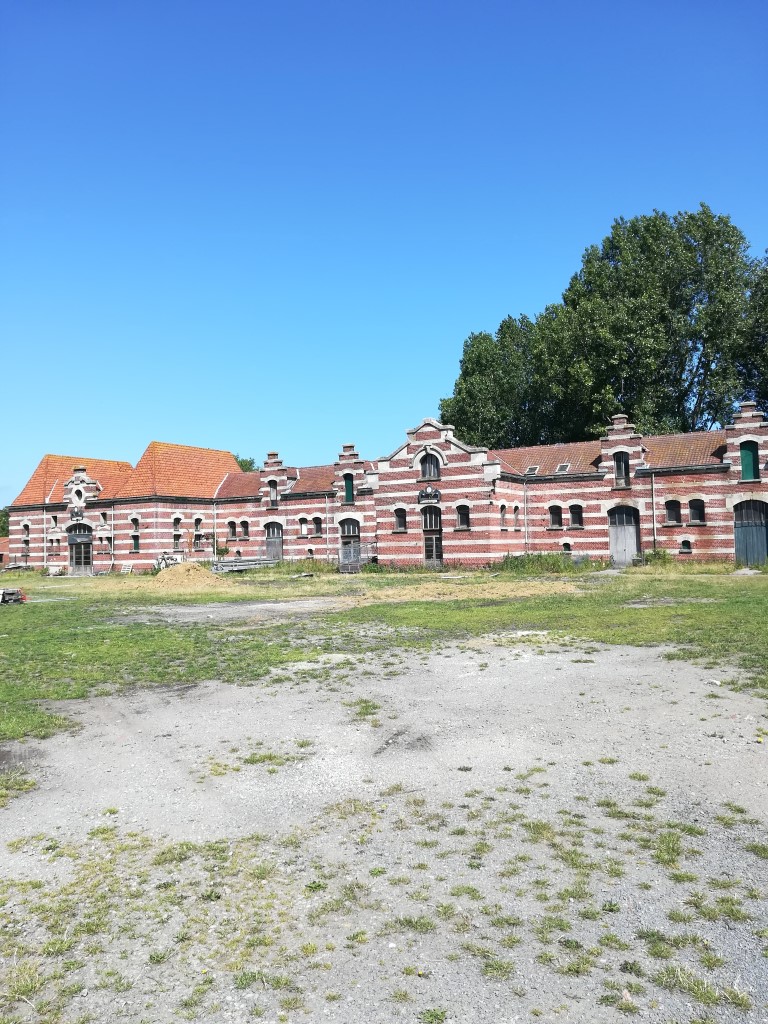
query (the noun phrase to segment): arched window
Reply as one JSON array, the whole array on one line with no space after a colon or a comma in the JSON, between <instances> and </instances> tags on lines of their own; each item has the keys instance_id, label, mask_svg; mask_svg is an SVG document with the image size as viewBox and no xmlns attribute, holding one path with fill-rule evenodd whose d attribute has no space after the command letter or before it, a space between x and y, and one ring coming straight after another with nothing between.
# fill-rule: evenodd
<instances>
[{"instance_id":1,"label":"arched window","mask_svg":"<svg viewBox=\"0 0 768 1024\"><path fill-rule=\"evenodd\" d=\"M572 528L583 528L583 507L579 504L574 504L569 506L570 524Z\"/></svg>"},{"instance_id":2,"label":"arched window","mask_svg":"<svg viewBox=\"0 0 768 1024\"><path fill-rule=\"evenodd\" d=\"M741 468L741 474L742 480L756 480L760 479L760 473L758 449L757 441L745 441L740 446Z\"/></svg>"},{"instance_id":3,"label":"arched window","mask_svg":"<svg viewBox=\"0 0 768 1024\"><path fill-rule=\"evenodd\" d=\"M613 457L614 466L615 484L617 487L630 486L629 454L626 452L616 452Z\"/></svg>"},{"instance_id":4,"label":"arched window","mask_svg":"<svg viewBox=\"0 0 768 1024\"><path fill-rule=\"evenodd\" d=\"M320 536L322 533L322 521L321 517L313 517L314 534Z\"/></svg>"},{"instance_id":5,"label":"arched window","mask_svg":"<svg viewBox=\"0 0 768 1024\"><path fill-rule=\"evenodd\" d=\"M666 522L669 524L680 524L682 520L681 515L681 505L679 501L675 500L669 500L665 502L666 518Z\"/></svg>"},{"instance_id":6,"label":"arched window","mask_svg":"<svg viewBox=\"0 0 768 1024\"><path fill-rule=\"evenodd\" d=\"M441 510L435 506L428 506L422 510L423 530L431 532L441 530L442 526L441 517Z\"/></svg>"},{"instance_id":7,"label":"arched window","mask_svg":"<svg viewBox=\"0 0 768 1024\"><path fill-rule=\"evenodd\" d=\"M705 504L703 500L699 499L693 499L688 502L689 514L689 523L704 524L706 521Z\"/></svg>"},{"instance_id":8,"label":"arched window","mask_svg":"<svg viewBox=\"0 0 768 1024\"><path fill-rule=\"evenodd\" d=\"M562 528L562 508L558 505L553 505L549 507L550 527L555 528Z\"/></svg>"},{"instance_id":9,"label":"arched window","mask_svg":"<svg viewBox=\"0 0 768 1024\"><path fill-rule=\"evenodd\" d=\"M344 489L344 503L350 504L354 504L354 479L352 474L348 473L343 475Z\"/></svg>"},{"instance_id":10,"label":"arched window","mask_svg":"<svg viewBox=\"0 0 768 1024\"><path fill-rule=\"evenodd\" d=\"M395 520L395 531L400 532L405 532L407 529L407 515L406 510L401 508L402 509L396 509L394 514Z\"/></svg>"},{"instance_id":11,"label":"arched window","mask_svg":"<svg viewBox=\"0 0 768 1024\"><path fill-rule=\"evenodd\" d=\"M29 538L30 534L30 525L28 524L24 524L23 527L23 534L24 538Z\"/></svg>"},{"instance_id":12,"label":"arched window","mask_svg":"<svg viewBox=\"0 0 768 1024\"><path fill-rule=\"evenodd\" d=\"M500 505L500 525L501 529L507 529L506 515L507 517L507 509L506 505Z\"/></svg>"},{"instance_id":13,"label":"arched window","mask_svg":"<svg viewBox=\"0 0 768 1024\"><path fill-rule=\"evenodd\" d=\"M174 550L179 550L181 547L181 541L182 537L181 530L181 525L182 521L181 517L175 517L173 520L173 546Z\"/></svg>"},{"instance_id":14,"label":"arched window","mask_svg":"<svg viewBox=\"0 0 768 1024\"><path fill-rule=\"evenodd\" d=\"M457 529L470 529L470 511L469 507L465 505L461 505L456 507L457 519Z\"/></svg>"},{"instance_id":15,"label":"arched window","mask_svg":"<svg viewBox=\"0 0 768 1024\"><path fill-rule=\"evenodd\" d=\"M139 520L136 516L130 519L131 525L131 539L132 551L136 552L140 551L140 543Z\"/></svg>"},{"instance_id":16,"label":"arched window","mask_svg":"<svg viewBox=\"0 0 768 1024\"><path fill-rule=\"evenodd\" d=\"M341 537L359 537L360 530L359 527L359 523L353 519L344 519L339 524Z\"/></svg>"},{"instance_id":17,"label":"arched window","mask_svg":"<svg viewBox=\"0 0 768 1024\"><path fill-rule=\"evenodd\" d=\"M680 547L680 553L688 554L692 554L692 544L690 540L682 540Z\"/></svg>"},{"instance_id":18,"label":"arched window","mask_svg":"<svg viewBox=\"0 0 768 1024\"><path fill-rule=\"evenodd\" d=\"M228 539L235 539L237 535L236 525L235 521L230 521L227 523L228 531Z\"/></svg>"},{"instance_id":19,"label":"arched window","mask_svg":"<svg viewBox=\"0 0 768 1024\"><path fill-rule=\"evenodd\" d=\"M273 480L268 481L269 495L269 502L270 506L276 506L278 502L277 485L277 481Z\"/></svg>"},{"instance_id":20,"label":"arched window","mask_svg":"<svg viewBox=\"0 0 768 1024\"><path fill-rule=\"evenodd\" d=\"M519 514L520 510L518 505L513 506L513 526L515 529L519 529Z\"/></svg>"},{"instance_id":21,"label":"arched window","mask_svg":"<svg viewBox=\"0 0 768 1024\"><path fill-rule=\"evenodd\" d=\"M203 545L202 530L202 518L197 517L194 521L193 546L195 550L201 550Z\"/></svg>"},{"instance_id":22,"label":"arched window","mask_svg":"<svg viewBox=\"0 0 768 1024\"><path fill-rule=\"evenodd\" d=\"M563 543L562 548L564 553L570 553L572 550L571 544L567 542Z\"/></svg>"},{"instance_id":23,"label":"arched window","mask_svg":"<svg viewBox=\"0 0 768 1024\"><path fill-rule=\"evenodd\" d=\"M243 538L249 538L249 524L247 520L243 520L240 524L241 530L241 534Z\"/></svg>"},{"instance_id":24,"label":"arched window","mask_svg":"<svg viewBox=\"0 0 768 1024\"><path fill-rule=\"evenodd\" d=\"M300 536L306 536L308 531L308 519L303 517L299 519L299 532Z\"/></svg>"},{"instance_id":25,"label":"arched window","mask_svg":"<svg viewBox=\"0 0 768 1024\"><path fill-rule=\"evenodd\" d=\"M422 458L420 462L421 472L421 478L425 480L436 480L440 479L440 461L438 457L431 453L427 453Z\"/></svg>"}]
</instances>

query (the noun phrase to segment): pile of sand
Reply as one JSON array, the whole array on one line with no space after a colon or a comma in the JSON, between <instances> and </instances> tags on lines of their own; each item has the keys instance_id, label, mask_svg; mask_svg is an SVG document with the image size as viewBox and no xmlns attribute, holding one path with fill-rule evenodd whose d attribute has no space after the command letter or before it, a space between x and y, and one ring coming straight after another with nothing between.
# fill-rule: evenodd
<instances>
[{"instance_id":1,"label":"pile of sand","mask_svg":"<svg viewBox=\"0 0 768 1024\"><path fill-rule=\"evenodd\" d=\"M184 562L161 570L156 576L146 578L146 585L152 589L175 591L206 590L227 588L231 587L231 582L214 573L210 569L195 562Z\"/></svg>"}]
</instances>

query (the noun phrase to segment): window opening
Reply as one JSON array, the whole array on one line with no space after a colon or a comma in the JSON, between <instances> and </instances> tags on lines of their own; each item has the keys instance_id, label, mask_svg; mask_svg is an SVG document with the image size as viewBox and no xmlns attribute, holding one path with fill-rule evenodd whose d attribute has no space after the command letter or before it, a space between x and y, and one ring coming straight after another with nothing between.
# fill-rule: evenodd
<instances>
[{"instance_id":1,"label":"window opening","mask_svg":"<svg viewBox=\"0 0 768 1024\"><path fill-rule=\"evenodd\" d=\"M245 520L240 523L241 530L241 534L243 538L249 538L249 524L247 520Z\"/></svg>"},{"instance_id":2,"label":"window opening","mask_svg":"<svg viewBox=\"0 0 768 1024\"><path fill-rule=\"evenodd\" d=\"M456 511L457 513L457 529L470 529L470 510L468 506L463 505L457 507Z\"/></svg>"},{"instance_id":3,"label":"window opening","mask_svg":"<svg viewBox=\"0 0 768 1024\"><path fill-rule=\"evenodd\" d=\"M344 484L344 502L348 504L354 503L354 479L352 474L344 474L343 478Z\"/></svg>"},{"instance_id":4,"label":"window opening","mask_svg":"<svg viewBox=\"0 0 768 1024\"><path fill-rule=\"evenodd\" d=\"M436 480L440 479L440 461L437 456L431 453L426 453L421 460L421 478L425 480Z\"/></svg>"},{"instance_id":5,"label":"window opening","mask_svg":"<svg viewBox=\"0 0 768 1024\"><path fill-rule=\"evenodd\" d=\"M743 480L756 480L760 479L760 473L758 449L757 441L745 441L740 446L741 470L741 476Z\"/></svg>"},{"instance_id":6,"label":"window opening","mask_svg":"<svg viewBox=\"0 0 768 1024\"><path fill-rule=\"evenodd\" d=\"M570 522L572 527L583 527L583 507L577 503L569 507Z\"/></svg>"},{"instance_id":7,"label":"window opening","mask_svg":"<svg viewBox=\"0 0 768 1024\"><path fill-rule=\"evenodd\" d=\"M629 454L626 452L616 452L613 457L614 465L615 482L616 486L630 486Z\"/></svg>"},{"instance_id":8,"label":"window opening","mask_svg":"<svg viewBox=\"0 0 768 1024\"><path fill-rule=\"evenodd\" d=\"M554 505L549 507L550 523L550 527L557 528L562 528L562 506Z\"/></svg>"},{"instance_id":9,"label":"window opening","mask_svg":"<svg viewBox=\"0 0 768 1024\"><path fill-rule=\"evenodd\" d=\"M669 524L679 524L682 522L681 511L681 503L676 500L669 500L665 502L666 518L666 522Z\"/></svg>"},{"instance_id":10,"label":"window opening","mask_svg":"<svg viewBox=\"0 0 768 1024\"><path fill-rule=\"evenodd\" d=\"M405 509L396 509L394 514L395 516L395 531L405 532L407 529L407 514Z\"/></svg>"},{"instance_id":11,"label":"window opening","mask_svg":"<svg viewBox=\"0 0 768 1024\"><path fill-rule=\"evenodd\" d=\"M693 499L688 502L689 514L689 520L691 523L702 524L706 523L705 505L704 501L700 499Z\"/></svg>"}]
</instances>

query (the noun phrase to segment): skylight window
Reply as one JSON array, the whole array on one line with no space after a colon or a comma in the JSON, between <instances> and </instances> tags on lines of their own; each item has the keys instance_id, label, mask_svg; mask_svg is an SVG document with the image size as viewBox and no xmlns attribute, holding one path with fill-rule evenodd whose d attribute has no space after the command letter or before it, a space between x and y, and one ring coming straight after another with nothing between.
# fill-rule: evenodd
<instances>
[{"instance_id":1,"label":"skylight window","mask_svg":"<svg viewBox=\"0 0 768 1024\"><path fill-rule=\"evenodd\" d=\"M531 476L536 474L539 468L538 464L533 466L529 466L525 471L526 476L532 475Z\"/></svg>"},{"instance_id":2,"label":"skylight window","mask_svg":"<svg viewBox=\"0 0 768 1024\"><path fill-rule=\"evenodd\" d=\"M556 469L556 473L560 474L561 473L566 473L570 467L570 463L565 463L563 464L559 464Z\"/></svg>"}]
</instances>

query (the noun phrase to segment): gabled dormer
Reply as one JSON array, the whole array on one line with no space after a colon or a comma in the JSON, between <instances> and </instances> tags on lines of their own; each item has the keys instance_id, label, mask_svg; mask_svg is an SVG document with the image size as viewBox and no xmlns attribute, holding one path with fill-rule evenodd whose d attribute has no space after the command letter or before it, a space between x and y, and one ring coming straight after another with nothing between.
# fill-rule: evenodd
<instances>
[{"instance_id":1,"label":"gabled dormer","mask_svg":"<svg viewBox=\"0 0 768 1024\"><path fill-rule=\"evenodd\" d=\"M350 505L354 504L358 493L364 486L366 482L366 462L360 458L354 444L348 443L343 445L338 457L334 465L334 489L340 503Z\"/></svg>"},{"instance_id":2,"label":"gabled dormer","mask_svg":"<svg viewBox=\"0 0 768 1024\"><path fill-rule=\"evenodd\" d=\"M629 422L626 414L617 414L611 418L611 424L608 428L605 436L601 437L601 460L597 470L606 475L606 479L611 479L615 488L631 488L633 478L637 470L645 467L644 452L641 435L635 432L635 426Z\"/></svg>"},{"instance_id":3,"label":"gabled dormer","mask_svg":"<svg viewBox=\"0 0 768 1024\"><path fill-rule=\"evenodd\" d=\"M741 402L739 412L735 414L733 423L725 427L726 443L725 461L730 463L732 473L737 474L742 481L759 481L768 477L768 422L757 408L756 402Z\"/></svg>"}]
</instances>

